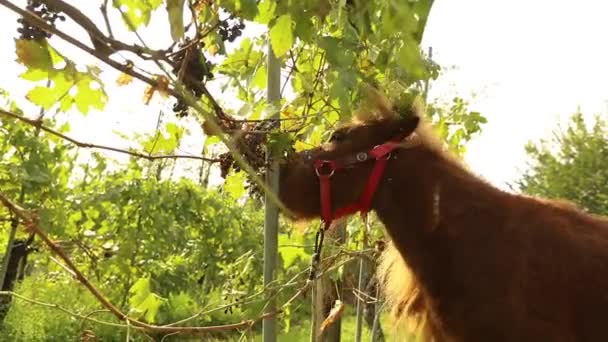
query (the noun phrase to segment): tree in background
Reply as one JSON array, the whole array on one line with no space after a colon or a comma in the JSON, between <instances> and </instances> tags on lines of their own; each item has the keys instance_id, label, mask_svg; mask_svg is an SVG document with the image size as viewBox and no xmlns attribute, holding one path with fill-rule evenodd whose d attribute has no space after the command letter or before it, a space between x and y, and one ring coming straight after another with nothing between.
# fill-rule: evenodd
<instances>
[{"instance_id":1,"label":"tree in background","mask_svg":"<svg viewBox=\"0 0 608 342\"><path fill-rule=\"evenodd\" d=\"M551 139L544 139L536 144L530 142L526 146L526 151L531 160L527 169L521 178L514 183L521 191L527 194L551 198L559 198L571 200L591 212L599 214L608 214L608 129L606 119L599 115L594 116L592 124L586 123L582 113L577 112L570 117L566 130L560 127L553 131Z\"/></svg>"}]
</instances>

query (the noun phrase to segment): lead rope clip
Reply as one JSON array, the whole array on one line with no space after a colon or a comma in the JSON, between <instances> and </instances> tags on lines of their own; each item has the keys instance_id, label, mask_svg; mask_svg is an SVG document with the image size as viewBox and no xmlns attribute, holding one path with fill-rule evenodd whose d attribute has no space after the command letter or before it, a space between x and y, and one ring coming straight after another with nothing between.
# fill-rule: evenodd
<instances>
[{"instance_id":1,"label":"lead rope clip","mask_svg":"<svg viewBox=\"0 0 608 342\"><path fill-rule=\"evenodd\" d=\"M324 224L326 225L320 227L316 234L315 241L314 250L311 261L311 268L309 276L309 280L311 281L315 279L317 271L318 271L324 238L324 234L328 224Z\"/></svg>"}]
</instances>

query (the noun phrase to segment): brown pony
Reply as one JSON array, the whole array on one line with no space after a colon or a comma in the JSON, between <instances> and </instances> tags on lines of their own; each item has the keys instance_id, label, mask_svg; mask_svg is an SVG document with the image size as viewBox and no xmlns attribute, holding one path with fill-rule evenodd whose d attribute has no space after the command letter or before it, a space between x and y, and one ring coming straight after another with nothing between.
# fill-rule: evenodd
<instances>
[{"instance_id":1,"label":"brown pony","mask_svg":"<svg viewBox=\"0 0 608 342\"><path fill-rule=\"evenodd\" d=\"M392 241L379 267L379 275L387 299L397 317L423 322L428 341L608 341L608 220L585 212L566 202L538 199L501 191L475 176L445 149L413 110L400 116L387 104L376 100L376 112L362 121L345 125L334 132L329 142L312 150L295 154L281 167L280 198L297 219L312 219L321 216L320 183L311 159L335 160L347 158L397 137L404 138L400 147L392 151L370 206L384 225ZM335 171L331 177L331 204L334 209L357 202L370 176L374 161L366 160Z\"/></svg>"}]
</instances>

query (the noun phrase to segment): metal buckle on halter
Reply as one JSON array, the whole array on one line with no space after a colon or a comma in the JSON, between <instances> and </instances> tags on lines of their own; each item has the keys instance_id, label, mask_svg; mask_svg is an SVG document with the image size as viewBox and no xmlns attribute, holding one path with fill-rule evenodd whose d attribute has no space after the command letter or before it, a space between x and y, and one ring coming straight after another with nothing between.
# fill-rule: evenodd
<instances>
[{"instance_id":1,"label":"metal buckle on halter","mask_svg":"<svg viewBox=\"0 0 608 342\"><path fill-rule=\"evenodd\" d=\"M317 176L320 177L330 177L334 175L336 167L335 166L335 162L332 160L323 160L315 162L315 164L319 163L319 166L315 165L315 171ZM331 172L327 174L321 174L319 170L326 165L327 165L331 168Z\"/></svg>"}]
</instances>

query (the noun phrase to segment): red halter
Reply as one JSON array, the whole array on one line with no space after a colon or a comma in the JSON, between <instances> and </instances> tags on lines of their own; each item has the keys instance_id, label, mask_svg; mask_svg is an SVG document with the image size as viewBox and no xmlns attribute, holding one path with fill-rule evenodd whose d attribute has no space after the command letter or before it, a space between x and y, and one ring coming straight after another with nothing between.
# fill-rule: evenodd
<instances>
[{"instance_id":1,"label":"red halter","mask_svg":"<svg viewBox=\"0 0 608 342\"><path fill-rule=\"evenodd\" d=\"M321 217L325 225L324 231L331 226L332 221L348 215L360 212L362 216L366 216L369 211L373 196L376 191L385 169L387 161L390 157L390 153L395 149L402 145L396 141L390 141L374 147L366 152L362 152L347 157L343 159L326 160L320 159L315 160L313 164L317 175L320 181L320 191ZM331 184L330 179L337 170L340 170L354 164L364 162L375 158L375 163L370 175L366 186L358 201L337 209L334 215L332 214L331 197ZM329 168L325 174L322 169L326 167Z\"/></svg>"}]
</instances>

